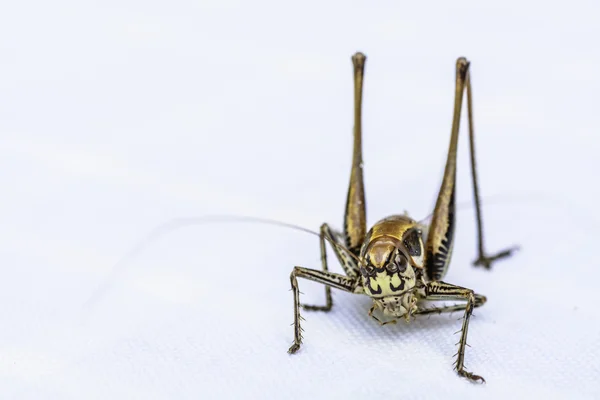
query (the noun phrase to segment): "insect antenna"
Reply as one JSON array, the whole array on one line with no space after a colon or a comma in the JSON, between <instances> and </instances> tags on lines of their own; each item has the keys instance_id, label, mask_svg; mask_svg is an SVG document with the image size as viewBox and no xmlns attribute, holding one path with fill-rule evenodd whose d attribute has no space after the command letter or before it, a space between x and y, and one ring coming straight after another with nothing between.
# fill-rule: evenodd
<instances>
[{"instance_id":1,"label":"insect antenna","mask_svg":"<svg viewBox=\"0 0 600 400\"><path fill-rule=\"evenodd\" d=\"M102 282L83 305L82 311L89 311L105 294L118 275L126 268L127 264L146 248L149 244L170 232L182 228L213 223L233 223L237 222L248 223L257 223L287 228L303 232L320 237L319 233L301 226L268 218L234 215L210 215L206 216L173 219L155 227L145 238L140 241L115 264L111 270L108 277ZM505 194L486 196L482 201L482 206L486 206L508 202L532 201L537 202L542 201L564 207L571 215L580 208L571 201L555 194L540 192L525 192L527 193ZM343 251L356 260L361 265L365 264L344 246L324 236L331 245ZM473 208L471 200L457 203L456 210L461 211ZM585 227L591 223L600 228L600 223L594 220L590 220L590 215L585 213L586 222ZM417 222L424 226L432 215L431 214ZM579 219L584 219L583 215L578 215Z\"/></svg>"},{"instance_id":2,"label":"insect antenna","mask_svg":"<svg viewBox=\"0 0 600 400\"><path fill-rule=\"evenodd\" d=\"M147 246L156 240L169 233L182 228L213 223L257 223L286 228L302 232L321 237L319 233L304 227L290 223L267 218L249 216L233 215L207 215L209 216L175 218L159 225L152 230L145 238L140 241L113 266L107 278L101 283L84 304L82 308L82 312L90 311L91 309L106 293L119 274L124 271L128 263L144 250ZM363 265L361 259L355 255L346 247L332 240L326 236L323 236L331 245L343 251L356 260L359 265Z\"/></svg>"}]
</instances>

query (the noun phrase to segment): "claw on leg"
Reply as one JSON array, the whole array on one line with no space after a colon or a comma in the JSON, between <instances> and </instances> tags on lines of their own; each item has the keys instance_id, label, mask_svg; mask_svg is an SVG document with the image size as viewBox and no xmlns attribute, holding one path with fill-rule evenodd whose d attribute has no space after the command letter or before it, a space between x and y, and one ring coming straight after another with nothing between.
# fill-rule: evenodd
<instances>
[{"instance_id":1,"label":"claw on leg","mask_svg":"<svg viewBox=\"0 0 600 400\"><path fill-rule=\"evenodd\" d=\"M489 270L494 262L498 260L512 256L513 253L519 250L519 246L515 246L508 249L499 252L494 255L489 256L481 254L473 263L474 266L480 266L484 268Z\"/></svg>"},{"instance_id":2,"label":"claw on leg","mask_svg":"<svg viewBox=\"0 0 600 400\"><path fill-rule=\"evenodd\" d=\"M300 348L300 343L295 343L288 349L288 353L291 354L295 354Z\"/></svg>"},{"instance_id":3,"label":"claw on leg","mask_svg":"<svg viewBox=\"0 0 600 400\"><path fill-rule=\"evenodd\" d=\"M459 370L457 370L458 375L462 377L464 377L471 381L475 383L480 382L480 383L484 383L486 382L484 378L478 375L468 372L463 369Z\"/></svg>"}]
</instances>

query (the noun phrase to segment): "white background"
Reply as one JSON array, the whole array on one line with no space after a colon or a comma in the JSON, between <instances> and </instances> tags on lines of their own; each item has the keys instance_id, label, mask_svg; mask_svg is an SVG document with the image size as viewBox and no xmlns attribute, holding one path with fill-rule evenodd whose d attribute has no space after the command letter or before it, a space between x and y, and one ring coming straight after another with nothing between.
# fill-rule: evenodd
<instances>
[{"instance_id":1,"label":"white background","mask_svg":"<svg viewBox=\"0 0 600 400\"><path fill-rule=\"evenodd\" d=\"M26 1L2 3L0 14L0 399L438 398L524 397L535 394L549 398L591 398L600 396L600 329L598 305L600 214L598 209L600 53L597 3L590 1L571 2L567 7L517 1L489 2L307 1L285 4L279 1ZM292 340L292 297L288 275L294 265L319 268L318 239L305 233L257 224L228 223L193 226L165 233L114 270L113 266L156 226L177 217L236 214L274 218L317 230L323 220L341 228L351 158L352 88L350 55L359 49L367 54L364 105L364 155L369 223L406 209L418 220L432 211L449 141L456 57L464 55L472 61L478 155L487 246L491 252L518 243L523 251L488 272L470 267L475 254L473 209L466 207L458 214L455 251L447 281L477 290L489 300L472 321L465 365L488 380L486 385L472 385L452 372L459 315L424 318L407 325L381 327L368 317L369 298L334 292L335 309L329 314L305 313L305 344L294 357L285 353ZM462 132L459 155L458 200L467 204L471 198L466 135ZM303 302L323 302L321 286L300 280ZM83 307L103 281L105 290Z\"/></svg>"}]
</instances>

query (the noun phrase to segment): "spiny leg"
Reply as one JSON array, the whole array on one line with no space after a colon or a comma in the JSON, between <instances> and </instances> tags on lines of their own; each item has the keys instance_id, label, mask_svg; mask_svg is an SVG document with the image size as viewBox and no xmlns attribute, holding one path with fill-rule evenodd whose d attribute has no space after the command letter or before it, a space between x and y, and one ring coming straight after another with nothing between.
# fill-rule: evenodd
<instances>
[{"instance_id":1,"label":"spiny leg","mask_svg":"<svg viewBox=\"0 0 600 400\"><path fill-rule=\"evenodd\" d=\"M366 58L364 54L358 52L352 57L354 81L354 101L353 158L344 219L344 237L346 241L345 246L354 256L358 256L363 241L366 234L366 223L365 200L362 166L362 123L361 118L363 78ZM299 348L301 341L301 333L299 307L300 307L298 286L296 276L320 282L326 285L326 306L303 305L303 309L310 310L329 311L332 306L332 300L330 287L336 287L340 289L352 292L359 283L357 275L358 268L349 255L344 254L337 246L333 246L334 250L348 277L336 274L329 273L326 260L325 237L339 243L338 236L324 223L321 228L320 241L322 264L323 272L295 267L291 276L292 288L294 292L295 316L294 324L295 328L295 342L289 350L290 354L296 352Z\"/></svg>"},{"instance_id":2,"label":"spiny leg","mask_svg":"<svg viewBox=\"0 0 600 400\"><path fill-rule=\"evenodd\" d=\"M425 268L428 279L436 281L442 279L446 272L449 264L453 245L455 222L455 197L456 165L460 117L466 76L468 69L467 59L459 58L456 65L456 82L454 106L453 119L449 149L441 186L437 198L425 246Z\"/></svg>"},{"instance_id":3,"label":"spiny leg","mask_svg":"<svg viewBox=\"0 0 600 400\"><path fill-rule=\"evenodd\" d=\"M441 280L447 271L453 245L455 222L455 200L457 153L461 112L464 92L467 87L469 125L471 145L471 159L473 178L473 183L478 221L479 255L478 263L489 267L492 261L510 255L514 249L505 250L492 257L485 256L483 250L483 242L482 225L474 155L474 137L472 111L472 103L469 76L469 63L466 59L461 57L456 61L456 81L453 119L449 149L442 182L437 199L426 243L425 266L428 277L432 280Z\"/></svg>"},{"instance_id":4,"label":"spiny leg","mask_svg":"<svg viewBox=\"0 0 600 400\"><path fill-rule=\"evenodd\" d=\"M353 292L360 283L358 279L325 271L321 271L299 267L294 267L292 272L290 278L294 299L294 344L289 348L288 353L293 354L299 349L302 341L302 329L300 323L301 316L300 311L299 291L297 277L321 283L325 285L349 292Z\"/></svg>"},{"instance_id":5,"label":"spiny leg","mask_svg":"<svg viewBox=\"0 0 600 400\"><path fill-rule=\"evenodd\" d=\"M466 81L467 104L470 144L470 154L472 178L474 200L475 204L478 238L478 257L472 264L476 266L482 266L487 269L490 269L493 261L508 257L519 248L516 246L503 250L493 255L487 255L484 249L484 244L481 208L477 175L475 151L475 143L474 132L472 91L470 74L467 70Z\"/></svg>"},{"instance_id":6,"label":"spiny leg","mask_svg":"<svg viewBox=\"0 0 600 400\"><path fill-rule=\"evenodd\" d=\"M362 91L366 56L358 51L352 58L354 77L354 102L353 155L351 173L344 218L344 237L347 243L340 243L338 239L340 235L331 230L327 224L321 225L320 238L320 243L322 266L323 271L328 272L325 242L326 238L349 249L351 253L357 256L366 234L366 223L365 200L362 166L362 132L361 125ZM356 277L358 269L355 262L337 246L332 246L347 276ZM329 311L333 305L330 286L325 286L326 306L302 305L304 309L312 311Z\"/></svg>"},{"instance_id":7,"label":"spiny leg","mask_svg":"<svg viewBox=\"0 0 600 400\"><path fill-rule=\"evenodd\" d=\"M472 314L473 309L477 303L484 304L480 302L486 297L476 295L472 290L443 282L437 281L435 282L429 282L426 287L426 295L425 300L466 300L467 302L463 308L465 311L462 324L456 363L455 367L458 374L472 381L486 381L480 376L466 371L464 366L465 350L467 343L467 336L470 318ZM426 314L428 310L423 310L422 314ZM452 308L457 306L449 306L448 311Z\"/></svg>"},{"instance_id":8,"label":"spiny leg","mask_svg":"<svg viewBox=\"0 0 600 400\"><path fill-rule=\"evenodd\" d=\"M325 224L321 225L320 238L321 258L323 271L328 271L325 243L326 238L349 249L352 254L357 255L366 234L366 224L365 199L362 166L362 136L361 123L362 93L364 70L366 56L359 52L352 57L354 78L354 124L353 135L354 139L351 175L348 191L344 221L344 237L347 243L340 243L339 236ZM354 260L337 246L333 246L334 251L347 276L356 277L358 269ZM326 306L302 305L303 309L314 311L329 311L332 307L332 300L330 286L325 286Z\"/></svg>"},{"instance_id":9,"label":"spiny leg","mask_svg":"<svg viewBox=\"0 0 600 400\"><path fill-rule=\"evenodd\" d=\"M344 221L344 233L347 247L353 254L358 255L359 251L366 234L366 223L365 194L363 178L362 145L362 97L364 70L366 60L366 56L359 52L352 57L354 76L354 105L353 152L351 174L348 190Z\"/></svg>"},{"instance_id":10,"label":"spiny leg","mask_svg":"<svg viewBox=\"0 0 600 400\"><path fill-rule=\"evenodd\" d=\"M328 272L328 268L326 246L326 241L329 241L345 273L350 277L356 278L358 274L358 267L355 261L341 246L346 246L340 238L342 236L330 228L327 223L321 224L320 233L320 246L322 269L323 271ZM331 310L333 303L330 286L326 285L325 290L326 303L325 306L308 305L304 304L300 305L307 311L322 311L326 312ZM340 247L333 245L337 243Z\"/></svg>"}]
</instances>

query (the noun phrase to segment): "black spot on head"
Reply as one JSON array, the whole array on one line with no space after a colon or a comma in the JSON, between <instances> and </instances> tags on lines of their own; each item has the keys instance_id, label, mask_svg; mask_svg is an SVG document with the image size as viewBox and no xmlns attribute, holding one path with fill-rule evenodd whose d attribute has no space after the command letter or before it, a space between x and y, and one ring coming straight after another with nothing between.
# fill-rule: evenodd
<instances>
[{"instance_id":1,"label":"black spot on head","mask_svg":"<svg viewBox=\"0 0 600 400\"><path fill-rule=\"evenodd\" d=\"M379 285L376 291L371 284L370 279L367 283L367 285L372 294L380 294L382 293L382 289Z\"/></svg>"},{"instance_id":2,"label":"black spot on head","mask_svg":"<svg viewBox=\"0 0 600 400\"><path fill-rule=\"evenodd\" d=\"M397 287L393 285L391 281L390 282L389 284L391 291L395 292L404 290L405 284L405 280L402 278L400 278L400 283Z\"/></svg>"}]
</instances>

